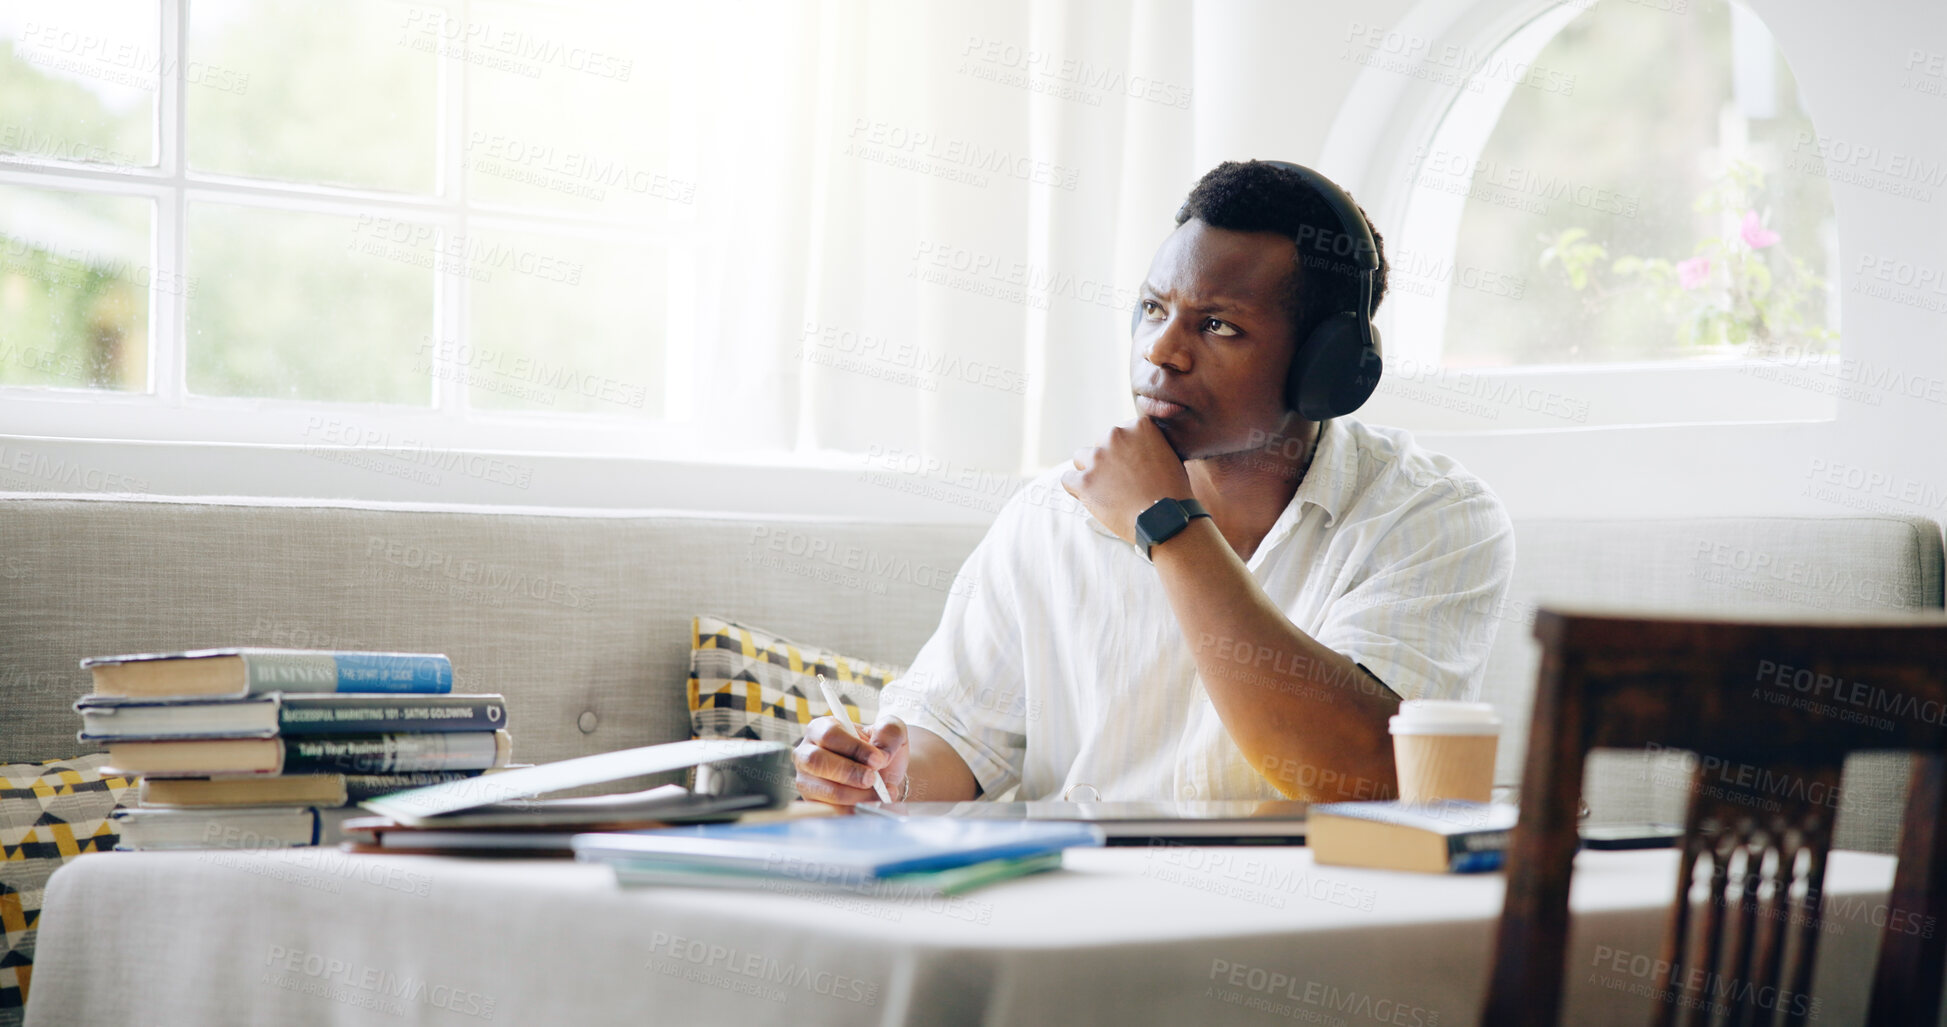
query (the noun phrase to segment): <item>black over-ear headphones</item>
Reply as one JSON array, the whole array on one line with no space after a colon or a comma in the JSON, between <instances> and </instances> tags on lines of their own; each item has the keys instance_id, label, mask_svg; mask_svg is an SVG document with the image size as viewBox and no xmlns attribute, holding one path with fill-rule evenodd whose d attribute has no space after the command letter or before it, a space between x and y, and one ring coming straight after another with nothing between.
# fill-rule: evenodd
<instances>
[{"instance_id":1,"label":"black over-ear headphones","mask_svg":"<svg viewBox=\"0 0 1947 1027\"><path fill-rule=\"evenodd\" d=\"M1357 410L1374 392L1383 372L1379 333L1370 320L1372 295L1379 266L1378 250L1366 221L1349 195L1326 177L1306 167L1285 161L1268 160L1259 162L1295 173L1330 208L1339 224L1339 231L1316 232L1306 225L1294 239L1302 268L1333 274L1357 274L1363 282L1357 309L1334 312L1322 320L1295 348L1285 389L1286 404L1309 421L1325 421ZM1140 322L1142 307L1138 303L1132 321L1132 333Z\"/></svg>"}]
</instances>

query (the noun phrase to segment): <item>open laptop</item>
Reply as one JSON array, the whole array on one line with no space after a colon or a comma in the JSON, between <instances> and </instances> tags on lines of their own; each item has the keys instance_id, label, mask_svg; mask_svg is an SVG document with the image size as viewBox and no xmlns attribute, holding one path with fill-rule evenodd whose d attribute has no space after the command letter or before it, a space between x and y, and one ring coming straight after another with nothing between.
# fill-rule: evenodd
<instances>
[{"instance_id":1,"label":"open laptop","mask_svg":"<svg viewBox=\"0 0 1947 1027\"><path fill-rule=\"evenodd\" d=\"M1248 844L1281 845L1303 844L1308 803L1297 801L1218 800L1214 801L1107 802L1036 801L1026 802L943 802L865 803L856 808L862 814L896 817L936 817L1000 820L1073 821L1097 825L1104 831L1109 845L1143 845L1165 842L1205 845Z\"/></svg>"}]
</instances>

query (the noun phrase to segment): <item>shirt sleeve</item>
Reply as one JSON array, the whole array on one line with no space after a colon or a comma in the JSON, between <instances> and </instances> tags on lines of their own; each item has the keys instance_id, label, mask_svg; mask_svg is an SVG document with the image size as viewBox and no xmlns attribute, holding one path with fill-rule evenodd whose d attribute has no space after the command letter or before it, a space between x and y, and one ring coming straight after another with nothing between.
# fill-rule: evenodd
<instances>
[{"instance_id":1,"label":"shirt sleeve","mask_svg":"<svg viewBox=\"0 0 1947 1027\"><path fill-rule=\"evenodd\" d=\"M886 685L881 695L881 710L895 713L912 726L923 727L945 740L970 768L986 797L996 796L1020 781L1026 750L1026 681L1014 568L1022 562L1022 526L1026 511L1019 493L1003 510L957 574L938 627L903 675Z\"/></svg>"},{"instance_id":2,"label":"shirt sleeve","mask_svg":"<svg viewBox=\"0 0 1947 1027\"><path fill-rule=\"evenodd\" d=\"M1456 490L1435 484L1396 518L1374 545L1365 564L1366 573L1330 605L1317 641L1363 666L1402 698L1467 700L1477 697L1513 570L1514 550L1512 526L1498 498L1475 481Z\"/></svg>"}]
</instances>

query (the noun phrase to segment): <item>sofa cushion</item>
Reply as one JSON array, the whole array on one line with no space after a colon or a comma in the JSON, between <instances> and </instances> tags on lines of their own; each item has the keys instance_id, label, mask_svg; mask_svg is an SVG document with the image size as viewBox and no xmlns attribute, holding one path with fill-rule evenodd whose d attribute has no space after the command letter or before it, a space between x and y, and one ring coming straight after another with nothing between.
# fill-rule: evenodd
<instances>
[{"instance_id":1,"label":"sofa cushion","mask_svg":"<svg viewBox=\"0 0 1947 1027\"><path fill-rule=\"evenodd\" d=\"M29 989L43 892L48 878L63 864L86 853L111 851L118 840L109 815L122 806L124 795L132 806L134 778L101 774L106 756L92 753L73 759L0 766L0 1027L19 1025Z\"/></svg>"},{"instance_id":2,"label":"sofa cushion","mask_svg":"<svg viewBox=\"0 0 1947 1027\"><path fill-rule=\"evenodd\" d=\"M853 705L853 721L868 725L876 716L880 691L886 683L905 671L903 667L876 664L844 656L832 650L796 643L767 630L713 616L700 616L692 621L692 652L688 692L693 734L699 738L753 738L797 745L811 719L831 714L816 681L821 673L834 687L841 701Z\"/></svg>"},{"instance_id":3,"label":"sofa cushion","mask_svg":"<svg viewBox=\"0 0 1947 1027\"><path fill-rule=\"evenodd\" d=\"M445 652L454 661L455 691L504 693L521 760L538 762L688 738L691 726L685 697L691 621L698 611L718 610L879 663L908 662L936 627L955 573L984 531L981 526L891 523L804 517L710 517L650 511L569 511L313 501L206 501L14 497L0 501L0 534L13 552L32 555L10 564L0 596L0 636L8 645L0 676L0 760L35 760L77 752L72 702L90 689L78 660L93 655L234 645Z\"/></svg>"}]
</instances>

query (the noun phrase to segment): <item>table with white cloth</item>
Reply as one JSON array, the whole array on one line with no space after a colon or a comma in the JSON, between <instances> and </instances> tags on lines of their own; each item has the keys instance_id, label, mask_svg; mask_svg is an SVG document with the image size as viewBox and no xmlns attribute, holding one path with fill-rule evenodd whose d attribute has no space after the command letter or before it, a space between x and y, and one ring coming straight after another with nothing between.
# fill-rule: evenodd
<instances>
[{"instance_id":1,"label":"table with white cloth","mask_svg":"<svg viewBox=\"0 0 1947 1027\"><path fill-rule=\"evenodd\" d=\"M84 855L55 874L46 893L27 1015L30 1027L82 1024L566 1024L570 1023L1013 1024L1312 1024L1452 1027L1477 1021L1506 883L1501 874L1429 875L1317 866L1305 847L1197 847L1165 845L1069 850L1064 868L946 898L619 886L606 868L562 861L359 855L328 849ZM1564 1024L1647 1024L1657 956L1676 877L1674 851L1582 852L1576 861ZM1861 1023L1895 861L1887 856L1837 851L1830 861L1816 975L1814 1024Z\"/></svg>"}]
</instances>

